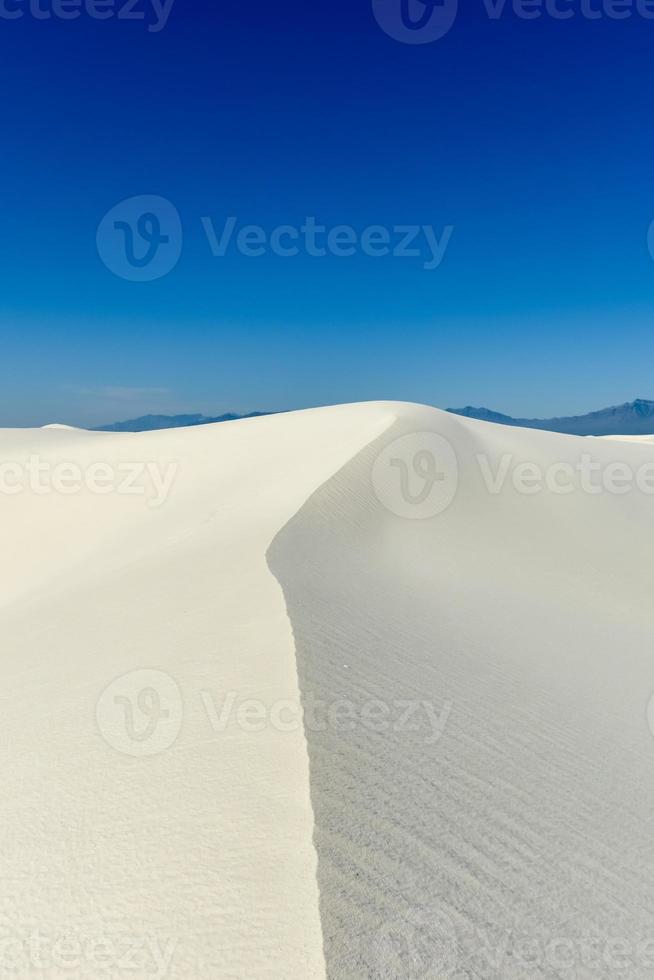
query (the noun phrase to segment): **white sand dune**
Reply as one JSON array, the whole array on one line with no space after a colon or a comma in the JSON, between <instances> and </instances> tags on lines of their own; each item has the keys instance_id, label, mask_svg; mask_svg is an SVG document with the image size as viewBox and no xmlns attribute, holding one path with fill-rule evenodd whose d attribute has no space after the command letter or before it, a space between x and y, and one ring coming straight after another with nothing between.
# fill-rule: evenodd
<instances>
[{"instance_id":1,"label":"white sand dune","mask_svg":"<svg viewBox=\"0 0 654 980\"><path fill-rule=\"evenodd\" d=\"M654 977L654 741L647 721L654 687L652 564L654 497L646 489L652 445L570 437L479 423L415 405L372 403L137 435L49 429L0 431L0 460L14 464L9 484L18 486L36 457L42 482L0 494L3 559L0 566L3 706L0 901L0 975L93 978L100 976L231 978ZM590 452L602 491L557 492L570 467ZM491 493L486 483L506 467L503 489ZM639 479L624 492L625 467Z\"/></svg>"},{"instance_id":2,"label":"white sand dune","mask_svg":"<svg viewBox=\"0 0 654 980\"><path fill-rule=\"evenodd\" d=\"M601 437L601 438L634 443L650 444L654 443L654 434L652 435L646 435L608 436Z\"/></svg>"}]
</instances>

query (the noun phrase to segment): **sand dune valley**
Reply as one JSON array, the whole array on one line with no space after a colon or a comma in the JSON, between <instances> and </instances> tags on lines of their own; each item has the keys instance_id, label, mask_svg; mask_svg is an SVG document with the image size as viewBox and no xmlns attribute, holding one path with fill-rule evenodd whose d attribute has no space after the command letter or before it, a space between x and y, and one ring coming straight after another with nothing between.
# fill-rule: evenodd
<instances>
[{"instance_id":1,"label":"sand dune valley","mask_svg":"<svg viewBox=\"0 0 654 980\"><path fill-rule=\"evenodd\" d=\"M244 980L395 980L654 977L654 618L652 556L654 545L654 438L585 438L477 421L409 403L373 402L144 433L91 432L59 426L0 430L0 621L2 661L0 977Z\"/></svg>"}]
</instances>

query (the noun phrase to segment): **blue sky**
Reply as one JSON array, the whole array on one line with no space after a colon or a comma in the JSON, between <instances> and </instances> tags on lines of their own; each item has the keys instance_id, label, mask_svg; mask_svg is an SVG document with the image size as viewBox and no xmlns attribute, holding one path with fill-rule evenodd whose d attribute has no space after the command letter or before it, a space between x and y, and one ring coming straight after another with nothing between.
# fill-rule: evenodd
<instances>
[{"instance_id":1,"label":"blue sky","mask_svg":"<svg viewBox=\"0 0 654 980\"><path fill-rule=\"evenodd\" d=\"M646 239L654 214L654 181L651 94L654 84L654 19L583 18L578 4L570 20L522 19L510 9L490 20L481 1L462 4L451 31L431 44L402 44L380 29L368 0L315 0L311 3L175 0L165 27L154 33L143 20L37 19L25 5L21 18L0 20L4 144L0 164L3 203L0 390L0 424L95 424L151 412L274 410L373 398L415 400L442 406L476 404L523 416L577 413L637 397L654 397L654 266ZM429 271L417 257L350 255L247 256L232 246L223 257L212 256L202 219L210 218L218 230L230 215L269 234L281 224L299 228L309 215L328 228L346 224L359 235L368 227L424 226L453 229L441 263ZM104 265L95 242L99 223L119 201L152 194L171 202L181 219L180 255L169 273L147 283L125 280ZM151 13L150 0L139 0L136 10ZM16 9L21 0L5 0L3 10Z\"/></svg>"}]
</instances>

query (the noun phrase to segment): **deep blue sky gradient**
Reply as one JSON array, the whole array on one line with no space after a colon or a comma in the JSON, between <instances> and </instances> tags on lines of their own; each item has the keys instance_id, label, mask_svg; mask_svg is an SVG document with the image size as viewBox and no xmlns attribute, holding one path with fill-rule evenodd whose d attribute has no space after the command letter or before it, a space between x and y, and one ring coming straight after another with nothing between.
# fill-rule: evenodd
<instances>
[{"instance_id":1,"label":"deep blue sky gradient","mask_svg":"<svg viewBox=\"0 0 654 980\"><path fill-rule=\"evenodd\" d=\"M99 423L149 412L273 410L372 398L406 399L440 405L482 404L520 416L578 413L639 396L654 397L654 263L647 249L647 230L654 217L654 146L651 101L654 88L654 20L520 20L510 11L490 22L480 3L466 1L451 32L434 44L403 45L382 33L366 0L219 0L177 0L164 31L150 34L141 21L0 20L3 149L0 159L3 217L0 239L0 424ZM409 259L357 257L212 257L199 219L205 214L220 226L228 215L271 229L278 223L300 225L308 214L328 225L452 224L455 228L444 261L434 272ZM154 283L132 283L112 275L98 257L94 236L101 217L120 200L141 194L161 194L178 208L184 227L184 251L174 271Z\"/></svg>"}]
</instances>

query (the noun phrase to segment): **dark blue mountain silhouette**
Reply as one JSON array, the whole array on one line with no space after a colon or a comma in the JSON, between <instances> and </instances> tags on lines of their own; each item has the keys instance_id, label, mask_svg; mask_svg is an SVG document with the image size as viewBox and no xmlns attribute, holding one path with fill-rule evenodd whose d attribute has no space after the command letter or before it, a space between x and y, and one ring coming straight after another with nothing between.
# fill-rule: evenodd
<instances>
[{"instance_id":1,"label":"dark blue mountain silhouette","mask_svg":"<svg viewBox=\"0 0 654 980\"><path fill-rule=\"evenodd\" d=\"M562 433L580 435L654 435L654 401L642 399L638 399L633 402L608 408L581 416L565 417L546 419L529 419L515 418L483 408L468 407L460 409L447 409L451 413L470 418L507 425L552 431Z\"/></svg>"},{"instance_id":2,"label":"dark blue mountain silhouette","mask_svg":"<svg viewBox=\"0 0 654 980\"><path fill-rule=\"evenodd\" d=\"M216 417L210 417L199 414L177 415L173 416L159 415L148 415L134 419L121 422L117 422L96 428L95 431L127 432L139 432L181 427L187 427L263 416L272 413L255 412L247 415L240 415L229 413Z\"/></svg>"}]
</instances>

